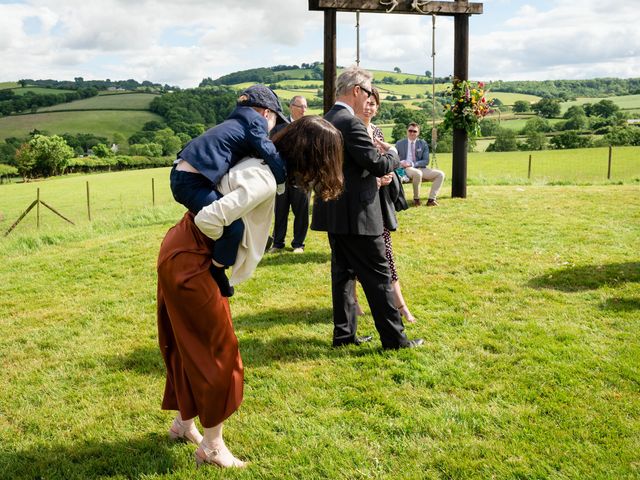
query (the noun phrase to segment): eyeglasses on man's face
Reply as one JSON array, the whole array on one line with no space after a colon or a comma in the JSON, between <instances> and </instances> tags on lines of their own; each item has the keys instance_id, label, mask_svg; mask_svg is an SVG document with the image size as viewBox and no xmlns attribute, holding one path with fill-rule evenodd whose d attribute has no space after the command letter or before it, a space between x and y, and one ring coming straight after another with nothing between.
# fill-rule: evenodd
<instances>
[{"instance_id":1,"label":"eyeglasses on man's face","mask_svg":"<svg viewBox=\"0 0 640 480\"><path fill-rule=\"evenodd\" d=\"M304 110L308 109L308 105L302 105L296 104L292 104L291 107L295 107L300 108Z\"/></svg>"},{"instance_id":2,"label":"eyeglasses on man's face","mask_svg":"<svg viewBox=\"0 0 640 480\"><path fill-rule=\"evenodd\" d=\"M408 132L411 133L418 133L418 130L414 129L409 129Z\"/></svg>"},{"instance_id":3,"label":"eyeglasses on man's face","mask_svg":"<svg viewBox=\"0 0 640 480\"><path fill-rule=\"evenodd\" d=\"M356 85L359 86L361 90L365 92L367 94L367 98L370 98L372 94L372 91L366 88L361 85Z\"/></svg>"}]
</instances>

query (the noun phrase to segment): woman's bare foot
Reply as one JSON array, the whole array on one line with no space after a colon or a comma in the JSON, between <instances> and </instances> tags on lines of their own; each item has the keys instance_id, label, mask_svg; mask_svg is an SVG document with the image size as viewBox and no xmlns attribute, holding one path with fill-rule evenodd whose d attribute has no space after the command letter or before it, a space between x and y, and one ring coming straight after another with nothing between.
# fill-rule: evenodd
<instances>
[{"instance_id":1,"label":"woman's bare foot","mask_svg":"<svg viewBox=\"0 0 640 480\"><path fill-rule=\"evenodd\" d=\"M405 318L407 322L411 323L415 323L416 321L415 317L413 316L406 305L402 305L399 307L397 307L401 315Z\"/></svg>"}]
</instances>

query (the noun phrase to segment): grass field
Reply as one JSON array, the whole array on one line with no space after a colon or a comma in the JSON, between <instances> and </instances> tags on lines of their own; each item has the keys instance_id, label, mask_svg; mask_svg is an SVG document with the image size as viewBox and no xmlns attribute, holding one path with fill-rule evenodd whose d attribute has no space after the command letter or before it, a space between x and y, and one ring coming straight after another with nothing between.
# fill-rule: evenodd
<instances>
[{"instance_id":1,"label":"grass field","mask_svg":"<svg viewBox=\"0 0 640 480\"><path fill-rule=\"evenodd\" d=\"M561 112L563 113L567 111L570 106L577 105L583 105L587 103L595 104L604 99L609 100L624 110L640 110L640 95L627 95L623 96L602 97L594 98L581 97L573 101L561 103Z\"/></svg>"},{"instance_id":2,"label":"grass field","mask_svg":"<svg viewBox=\"0 0 640 480\"><path fill-rule=\"evenodd\" d=\"M20 87L20 85L16 82L0 82L0 90L18 88L16 87Z\"/></svg>"},{"instance_id":3,"label":"grass field","mask_svg":"<svg viewBox=\"0 0 640 480\"><path fill-rule=\"evenodd\" d=\"M161 168L138 171L105 173L88 176L68 175L44 181L35 181L24 184L0 185L0 233L6 231L35 198L39 187L42 199L76 223L87 223L86 182L90 185L92 218L110 218L109 212L143 208L152 204L152 178L154 178L155 199L158 205L169 205L173 203L168 184L169 168ZM526 186L530 185L543 186L547 184L608 184L621 182L633 185L640 184L640 147L615 147L613 151L611 181L607 180L608 148L564 150L549 150L534 152L476 152L468 154L468 185L506 184ZM452 158L450 153L437 153L436 158L439 168L446 172L445 190L450 188ZM41 209L43 218L48 218L46 224L56 226L65 222L45 209ZM17 229L31 232L35 227L35 212ZM529 154L533 155L531 179L527 179ZM427 194L429 183L424 183L422 193ZM409 194L411 186L405 185ZM118 188L112 188L117 182Z\"/></svg>"},{"instance_id":4,"label":"grass field","mask_svg":"<svg viewBox=\"0 0 640 480\"><path fill-rule=\"evenodd\" d=\"M154 113L141 111L90 111L86 112L54 112L39 114L20 115L0 118L0 139L11 137L26 137L34 128L51 134L74 133L90 133L111 138L116 131L127 137L140 130L145 123L152 120L161 120L162 118Z\"/></svg>"},{"instance_id":5,"label":"grass field","mask_svg":"<svg viewBox=\"0 0 640 480\"><path fill-rule=\"evenodd\" d=\"M36 94L53 94L68 93L73 92L73 90L65 89L59 89L40 87L21 87L12 88L15 95L23 95L29 92Z\"/></svg>"},{"instance_id":6,"label":"grass field","mask_svg":"<svg viewBox=\"0 0 640 480\"><path fill-rule=\"evenodd\" d=\"M104 110L117 109L140 110L148 110L151 102L158 95L143 93L130 93L126 94L120 94L102 95L39 109L39 112L61 111L70 110Z\"/></svg>"},{"instance_id":7,"label":"grass field","mask_svg":"<svg viewBox=\"0 0 640 480\"><path fill-rule=\"evenodd\" d=\"M265 257L252 280L240 286L230 302L245 367L245 401L225 425L227 442L237 455L252 462L247 471L194 470L192 446L172 444L164 437L172 415L159 409L164 383L163 366L155 338L155 263L160 239L182 212L162 190L155 208L130 190L141 191L167 169L53 179L38 183L51 205L59 205L88 179L97 194L108 195L111 209L74 228L48 218L41 232L19 230L0 241L0 366L5 374L0 377L0 477L15 479L157 478L400 479L628 479L640 477L640 340L637 334L640 299L640 185L561 186L470 186L466 200L443 197L439 208L413 208L400 214L400 230L392 235L403 291L419 323L407 326L408 336L426 338L426 347L413 351L381 352L378 340L361 347L331 349L330 256L325 235L311 231L304 256L287 254ZM0 208L22 203L35 184L0 186ZM360 321L359 333L376 335L369 311Z\"/></svg>"}]
</instances>

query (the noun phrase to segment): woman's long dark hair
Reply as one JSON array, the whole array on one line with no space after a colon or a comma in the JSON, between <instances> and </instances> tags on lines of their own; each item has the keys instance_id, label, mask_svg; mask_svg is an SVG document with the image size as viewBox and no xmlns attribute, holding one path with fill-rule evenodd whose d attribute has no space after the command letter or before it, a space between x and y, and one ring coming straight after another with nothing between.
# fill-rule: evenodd
<instances>
[{"instance_id":1,"label":"woman's long dark hair","mask_svg":"<svg viewBox=\"0 0 640 480\"><path fill-rule=\"evenodd\" d=\"M287 164L288 182L297 186L306 192L312 189L325 201L335 199L342 193L343 185L343 141L341 133L329 122L318 116L303 116L280 131L272 138L277 149Z\"/></svg>"}]
</instances>

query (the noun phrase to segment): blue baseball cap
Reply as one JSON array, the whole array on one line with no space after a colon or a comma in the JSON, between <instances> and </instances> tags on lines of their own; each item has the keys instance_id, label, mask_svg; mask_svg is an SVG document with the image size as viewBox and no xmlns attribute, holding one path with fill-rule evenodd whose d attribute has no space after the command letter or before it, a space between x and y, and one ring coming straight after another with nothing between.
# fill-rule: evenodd
<instances>
[{"instance_id":1,"label":"blue baseball cap","mask_svg":"<svg viewBox=\"0 0 640 480\"><path fill-rule=\"evenodd\" d=\"M240 106L259 107L268 109L276 113L276 124L285 123L290 123L284 115L279 99L275 92L266 86L261 84L256 84L249 87L243 91L238 99L237 105Z\"/></svg>"}]
</instances>

